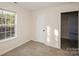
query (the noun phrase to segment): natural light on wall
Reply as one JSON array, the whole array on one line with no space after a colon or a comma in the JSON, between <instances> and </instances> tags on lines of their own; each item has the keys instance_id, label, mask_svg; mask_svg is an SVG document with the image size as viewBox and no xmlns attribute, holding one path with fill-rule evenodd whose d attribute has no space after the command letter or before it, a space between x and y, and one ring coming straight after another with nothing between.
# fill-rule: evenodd
<instances>
[{"instance_id":1,"label":"natural light on wall","mask_svg":"<svg viewBox=\"0 0 79 59\"><path fill-rule=\"evenodd\" d=\"M55 40L58 41L58 30L56 29L54 29Z\"/></svg>"},{"instance_id":2,"label":"natural light on wall","mask_svg":"<svg viewBox=\"0 0 79 59\"><path fill-rule=\"evenodd\" d=\"M47 40L46 40L48 44L50 41L50 28L51 27L47 26Z\"/></svg>"}]
</instances>

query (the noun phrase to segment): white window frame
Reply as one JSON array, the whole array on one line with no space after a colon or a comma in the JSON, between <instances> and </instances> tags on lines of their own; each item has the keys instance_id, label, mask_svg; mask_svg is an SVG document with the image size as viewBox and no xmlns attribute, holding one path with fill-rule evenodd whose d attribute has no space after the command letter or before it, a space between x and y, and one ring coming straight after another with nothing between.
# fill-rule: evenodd
<instances>
[{"instance_id":1,"label":"white window frame","mask_svg":"<svg viewBox=\"0 0 79 59\"><path fill-rule=\"evenodd\" d=\"M5 39L0 40L0 42L4 42L10 40L16 39L17 35L17 29L16 31L17 27L17 15L15 11L8 10L0 8L0 10L12 12L16 14L15 17L15 25L14 30L15 32L14 37L8 38L5 37Z\"/></svg>"}]
</instances>

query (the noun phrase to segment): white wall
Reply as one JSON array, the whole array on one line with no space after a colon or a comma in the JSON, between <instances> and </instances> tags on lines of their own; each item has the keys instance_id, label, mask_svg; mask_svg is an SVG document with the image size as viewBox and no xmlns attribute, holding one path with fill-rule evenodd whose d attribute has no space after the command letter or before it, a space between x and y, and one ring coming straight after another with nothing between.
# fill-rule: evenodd
<instances>
[{"instance_id":1,"label":"white wall","mask_svg":"<svg viewBox=\"0 0 79 59\"><path fill-rule=\"evenodd\" d=\"M33 11L31 16L31 12L27 10L25 10L22 8L18 6L16 6L10 3L0 3L0 8L11 10L16 11L17 15L17 37L16 39L3 42L0 42L0 55L18 46L32 39L32 40L39 41L41 42L41 40L43 40L42 42L50 46L58 48L60 48L61 44L60 35L61 37L61 26L60 28L61 22L61 18L59 17L61 17L60 13L63 12L67 12L72 11L79 10L79 3L74 4L64 5L58 7L54 7L53 9L53 7L49 8L36 11ZM47 27L50 28L50 31L48 31L50 35L49 36L49 40L47 40L47 37L49 35L45 34L47 35L44 34L47 33L47 29ZM41 30L45 29L46 31L44 32ZM57 30L58 32L58 37L57 34ZM44 35L45 37L46 35L46 37L45 39ZM42 35L40 34L43 33ZM31 17L32 16L34 17ZM42 36L39 36L40 35Z\"/></svg>"},{"instance_id":2,"label":"white wall","mask_svg":"<svg viewBox=\"0 0 79 59\"><path fill-rule=\"evenodd\" d=\"M22 8L18 6L13 5L15 4L9 3L2 3L1 1L0 5L0 9L1 8L9 10L15 11L17 15L17 26L16 27L17 31L16 29L17 35L16 39L6 41L2 42L0 40L0 55L1 55L6 52L22 44L23 44L28 41L32 39L31 36L32 31L31 33L32 29L31 31L32 28L31 25L32 25L31 21L32 22L30 18L31 18L30 11L26 10L25 10Z\"/></svg>"},{"instance_id":3,"label":"white wall","mask_svg":"<svg viewBox=\"0 0 79 59\"><path fill-rule=\"evenodd\" d=\"M58 7L55 7L53 8L52 6L51 8L47 8L48 9L38 10L38 11L33 12L33 16L34 16L34 18L33 21L35 21L34 25L36 29L40 29L39 31L37 31L36 30L35 31L33 30L33 33L35 33L35 37L34 38L35 41L40 41L41 39L42 38L42 40L44 40L43 37L38 36L41 35L40 33L42 33L42 31L41 30L42 30L42 27L46 27L46 26L49 26L50 27L50 36L49 37L50 40L49 40L49 42L46 42L47 41L47 39L45 39L46 41L43 43L52 46L52 47L61 48L61 40L60 40L60 36L61 36L61 14L60 14L62 12L76 11L79 10L79 3L72 3L72 4L62 5ZM42 23L38 24L35 22L44 21L44 25L40 25ZM58 37L57 34L56 34L58 30ZM37 35L38 33L39 35ZM40 26L39 25L40 25ZM41 28L41 29L40 29ZM39 33L40 32L40 33ZM37 38L38 37L38 38Z\"/></svg>"}]
</instances>

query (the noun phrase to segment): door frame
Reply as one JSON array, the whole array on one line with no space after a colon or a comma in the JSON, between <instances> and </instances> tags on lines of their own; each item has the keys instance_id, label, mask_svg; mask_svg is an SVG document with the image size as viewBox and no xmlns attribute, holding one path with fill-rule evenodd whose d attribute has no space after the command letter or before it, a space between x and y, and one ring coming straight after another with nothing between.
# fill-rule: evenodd
<instances>
[{"instance_id":1,"label":"door frame","mask_svg":"<svg viewBox=\"0 0 79 59\"><path fill-rule=\"evenodd\" d=\"M68 11L62 12L60 13L60 34L61 32L60 37L60 48L62 49L61 37L61 33L62 35L61 30L62 30L61 27L62 29L61 23L62 25L62 18L61 20L62 15L61 14L64 13L74 12L78 12L78 26L79 24L79 11L77 10L73 11ZM78 27L78 53L79 51L79 25Z\"/></svg>"}]
</instances>

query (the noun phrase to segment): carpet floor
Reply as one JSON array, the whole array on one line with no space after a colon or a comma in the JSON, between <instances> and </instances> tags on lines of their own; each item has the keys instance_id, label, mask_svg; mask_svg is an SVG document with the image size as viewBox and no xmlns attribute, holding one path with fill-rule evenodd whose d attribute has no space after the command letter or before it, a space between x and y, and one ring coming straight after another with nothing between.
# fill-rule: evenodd
<instances>
[{"instance_id":1,"label":"carpet floor","mask_svg":"<svg viewBox=\"0 0 79 59\"><path fill-rule=\"evenodd\" d=\"M38 42L32 41L30 41L26 43L8 52L2 55L3 56L78 56L78 51L73 50L59 49L52 47L46 45Z\"/></svg>"}]
</instances>

